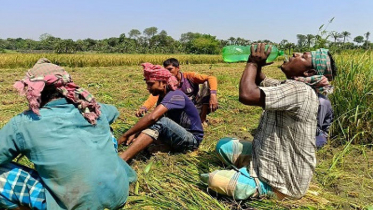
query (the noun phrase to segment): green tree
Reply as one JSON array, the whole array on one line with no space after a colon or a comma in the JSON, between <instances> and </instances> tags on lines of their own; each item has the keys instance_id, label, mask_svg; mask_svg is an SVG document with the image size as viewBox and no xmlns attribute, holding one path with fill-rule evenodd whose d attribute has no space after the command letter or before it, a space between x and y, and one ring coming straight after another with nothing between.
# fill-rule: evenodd
<instances>
[{"instance_id":1,"label":"green tree","mask_svg":"<svg viewBox=\"0 0 373 210\"><path fill-rule=\"evenodd\" d=\"M347 31L343 31L341 34L343 38L343 44L345 44L346 39L348 39L350 37L351 33Z\"/></svg>"},{"instance_id":2,"label":"green tree","mask_svg":"<svg viewBox=\"0 0 373 210\"><path fill-rule=\"evenodd\" d=\"M219 53L219 42L214 38L206 36L202 36L198 38L197 38L192 41L192 52L196 53L197 54L215 54Z\"/></svg>"},{"instance_id":3,"label":"green tree","mask_svg":"<svg viewBox=\"0 0 373 210\"><path fill-rule=\"evenodd\" d=\"M369 31L364 34L366 41L369 41L370 32Z\"/></svg>"},{"instance_id":4,"label":"green tree","mask_svg":"<svg viewBox=\"0 0 373 210\"><path fill-rule=\"evenodd\" d=\"M121 33L123 34L120 34L118 42L119 40L120 44L122 42L126 39L126 37L125 33Z\"/></svg>"},{"instance_id":5,"label":"green tree","mask_svg":"<svg viewBox=\"0 0 373 210\"><path fill-rule=\"evenodd\" d=\"M289 43L286 43L285 47L284 45L285 49L288 49L288 55L291 55L291 52L295 50L293 49L297 46L293 43L287 42Z\"/></svg>"},{"instance_id":6,"label":"green tree","mask_svg":"<svg viewBox=\"0 0 373 210\"><path fill-rule=\"evenodd\" d=\"M288 40L284 39L282 40L281 41L279 44L280 49L286 49L286 46L288 42L289 44Z\"/></svg>"},{"instance_id":7,"label":"green tree","mask_svg":"<svg viewBox=\"0 0 373 210\"><path fill-rule=\"evenodd\" d=\"M229 45L229 41L227 40L219 40L220 42L220 48L222 48L228 45Z\"/></svg>"},{"instance_id":8,"label":"green tree","mask_svg":"<svg viewBox=\"0 0 373 210\"><path fill-rule=\"evenodd\" d=\"M97 46L97 40L91 39L92 38L88 38L83 40L83 45L82 49L85 51L98 51Z\"/></svg>"},{"instance_id":9,"label":"green tree","mask_svg":"<svg viewBox=\"0 0 373 210\"><path fill-rule=\"evenodd\" d=\"M300 51L302 51L304 47L306 44L307 40L307 36L306 36L302 34L297 34L297 45Z\"/></svg>"},{"instance_id":10,"label":"green tree","mask_svg":"<svg viewBox=\"0 0 373 210\"><path fill-rule=\"evenodd\" d=\"M54 50L55 46L63 39L55 37L47 33L43 33L45 34L40 35L39 40L40 38L40 48L44 50Z\"/></svg>"},{"instance_id":11,"label":"green tree","mask_svg":"<svg viewBox=\"0 0 373 210\"><path fill-rule=\"evenodd\" d=\"M47 40L49 38L54 37L52 35L47 33L44 33L39 36L39 40L42 41Z\"/></svg>"},{"instance_id":12,"label":"green tree","mask_svg":"<svg viewBox=\"0 0 373 210\"><path fill-rule=\"evenodd\" d=\"M150 39L151 38L157 34L158 28L156 27L150 27L145 29L144 29L143 33L146 37Z\"/></svg>"},{"instance_id":13,"label":"green tree","mask_svg":"<svg viewBox=\"0 0 373 210\"><path fill-rule=\"evenodd\" d=\"M133 30L130 30L128 34L129 34L129 38L138 39L138 38L141 34L141 32L140 31L136 29L131 29Z\"/></svg>"},{"instance_id":14,"label":"green tree","mask_svg":"<svg viewBox=\"0 0 373 210\"><path fill-rule=\"evenodd\" d=\"M227 40L229 40L230 45L235 45L236 43L236 38L232 37L231 37Z\"/></svg>"},{"instance_id":15,"label":"green tree","mask_svg":"<svg viewBox=\"0 0 373 210\"><path fill-rule=\"evenodd\" d=\"M306 37L308 48L310 51L311 45L313 45L315 37L313 34L307 34Z\"/></svg>"},{"instance_id":16,"label":"green tree","mask_svg":"<svg viewBox=\"0 0 373 210\"><path fill-rule=\"evenodd\" d=\"M167 32L163 31L157 35L153 36L149 41L151 48L155 48L152 50L156 51L158 50L161 52L159 53L164 53L169 52L167 53L172 53L175 51L174 44L175 40L170 36L167 36Z\"/></svg>"},{"instance_id":17,"label":"green tree","mask_svg":"<svg viewBox=\"0 0 373 210\"><path fill-rule=\"evenodd\" d=\"M163 30L158 34L162 36L167 36L168 35L166 31L164 30Z\"/></svg>"},{"instance_id":18,"label":"green tree","mask_svg":"<svg viewBox=\"0 0 373 210\"><path fill-rule=\"evenodd\" d=\"M342 36L340 33L339 33L335 31L331 31L333 32L330 32L330 36L334 39L334 45L335 45L338 39L343 37Z\"/></svg>"},{"instance_id":19,"label":"green tree","mask_svg":"<svg viewBox=\"0 0 373 210\"><path fill-rule=\"evenodd\" d=\"M65 40L59 40L56 44L54 48L54 51L57 53L75 53L77 50L77 46L75 42L71 39L67 39Z\"/></svg>"},{"instance_id":20,"label":"green tree","mask_svg":"<svg viewBox=\"0 0 373 210\"><path fill-rule=\"evenodd\" d=\"M181 35L180 41L184 48L185 52L189 53L202 54L218 54L220 51L220 47L219 49L220 44L219 40L217 40L215 36L212 36L208 34L203 34L197 33L189 32Z\"/></svg>"},{"instance_id":21,"label":"green tree","mask_svg":"<svg viewBox=\"0 0 373 210\"><path fill-rule=\"evenodd\" d=\"M369 31L364 34L365 38L364 48L365 47L367 49L371 48L370 47L370 46L369 42L370 44L369 40L370 32Z\"/></svg>"},{"instance_id":22,"label":"green tree","mask_svg":"<svg viewBox=\"0 0 373 210\"><path fill-rule=\"evenodd\" d=\"M362 36L357 36L352 40L358 44L360 44L364 42L364 37Z\"/></svg>"}]
</instances>

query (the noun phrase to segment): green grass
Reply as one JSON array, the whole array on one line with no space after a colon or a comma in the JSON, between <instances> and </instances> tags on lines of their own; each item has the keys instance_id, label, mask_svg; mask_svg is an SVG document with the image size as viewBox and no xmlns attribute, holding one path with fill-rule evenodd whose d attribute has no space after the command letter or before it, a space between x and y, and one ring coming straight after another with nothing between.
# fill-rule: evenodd
<instances>
[{"instance_id":1,"label":"green grass","mask_svg":"<svg viewBox=\"0 0 373 210\"><path fill-rule=\"evenodd\" d=\"M261 113L261 109L242 105L238 101L238 83L244 67L244 63L234 64L217 63L219 64L205 64L181 65L182 71L193 71L215 75L219 80L218 94L220 109L207 117L212 124L205 129L205 137L198 152L183 154L159 154L150 157L145 154L141 154L129 164L137 171L139 178L137 182L131 185L130 194L125 208L130 209L245 209L249 208L262 209L368 209L373 202L373 151L371 146L358 144L346 144L352 138L342 136L336 127L334 131L334 145L328 145L317 153L317 168L309 190L301 200L293 200L277 201L273 200L235 201L229 198L217 195L213 191L208 191L199 178L199 174L223 168L222 164L213 153L214 146L219 139L225 136L233 136L241 139L252 140L252 134L257 126ZM136 123L137 119L134 115L135 111L148 96L145 85L142 79L142 70L140 66L124 66L122 67L91 67L77 68L65 67L76 83L89 90L100 102L114 104L119 109L121 116L113 125L116 137ZM26 100L22 97L16 95L16 91L11 87L15 79L23 78L26 69L16 68L1 69L0 88L1 99L0 106L0 128L4 125L9 119L27 108ZM277 67L280 63L264 68L264 71L268 76L279 79L284 79L283 75ZM334 84L342 90L343 80ZM28 166L32 165L24 158L20 161ZM341 126L348 126L349 121L341 121ZM338 57L338 63L343 67L342 57ZM340 102L347 99L333 99L334 102ZM343 116L348 109L344 112L338 113L338 117ZM364 118L364 123L369 123L371 119ZM360 110L366 112L365 107Z\"/></svg>"},{"instance_id":2,"label":"green grass","mask_svg":"<svg viewBox=\"0 0 373 210\"><path fill-rule=\"evenodd\" d=\"M349 51L350 53L337 56L336 58L340 72L334 83L336 88L331 97L331 99L334 105L334 111L337 117L332 130L333 134L337 137L334 143L341 145L347 140L354 144L371 144L373 137L373 104L373 53L369 51L363 53L356 51Z\"/></svg>"}]
</instances>

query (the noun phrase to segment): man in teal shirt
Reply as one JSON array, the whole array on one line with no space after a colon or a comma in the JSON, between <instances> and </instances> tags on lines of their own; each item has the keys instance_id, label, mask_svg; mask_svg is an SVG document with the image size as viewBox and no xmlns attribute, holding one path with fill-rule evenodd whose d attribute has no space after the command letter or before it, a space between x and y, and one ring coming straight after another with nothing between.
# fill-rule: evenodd
<instances>
[{"instance_id":1,"label":"man in teal shirt","mask_svg":"<svg viewBox=\"0 0 373 210\"><path fill-rule=\"evenodd\" d=\"M40 59L22 81L17 82L15 86L21 93L25 93L29 102L30 110L16 116L9 121L0 131L0 208L14 209L27 207L33 209L116 209L120 207L126 202L129 191L129 182L136 181L136 173L117 154L114 147L115 141L110 131L110 125L120 114L114 106L97 103L90 93L75 85L72 81L69 74L62 68L51 63L46 59ZM20 154L24 155L35 165L35 170L10 162Z\"/></svg>"}]
</instances>

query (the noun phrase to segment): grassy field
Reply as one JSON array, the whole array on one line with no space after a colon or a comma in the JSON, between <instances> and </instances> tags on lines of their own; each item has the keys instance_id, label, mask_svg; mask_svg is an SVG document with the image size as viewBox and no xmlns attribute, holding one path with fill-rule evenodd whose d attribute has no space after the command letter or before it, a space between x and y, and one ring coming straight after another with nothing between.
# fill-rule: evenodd
<instances>
[{"instance_id":1,"label":"grassy field","mask_svg":"<svg viewBox=\"0 0 373 210\"><path fill-rule=\"evenodd\" d=\"M368 118L372 112L372 105L366 104L372 99L369 94L372 89L366 91L363 95L368 102L364 101L356 95L356 100L347 95L332 98L333 102L343 107L337 110L337 119L333 129L333 142L317 152L317 168L309 190L302 199L281 201L269 200L237 201L217 195L206 188L199 179L199 174L213 171L224 167L213 153L214 146L219 139L225 136L233 136L241 139L252 140L254 131L258 124L261 109L242 105L238 101L238 83L244 67L244 63L236 64L213 63L215 64L197 64L181 65L182 71L193 71L215 75L219 81L218 94L220 109L207 117L211 123L205 130L205 138L198 152L183 154L159 154L152 156L141 154L129 164L137 171L139 179L131 187L126 209L288 209L373 209L373 158L372 141L366 140L372 133L371 128L356 126L357 120L367 126L373 120ZM113 126L117 137L126 130L136 123L137 119L134 115L135 111L148 96L142 76L142 69L136 65L116 67L65 67L76 83L89 90L100 102L113 104L119 109L121 116ZM23 77L25 73L25 68L2 68L0 72L0 92L1 96L0 109L0 128L4 125L9 119L27 108L26 100L22 97L18 96L12 86L15 80ZM357 63L351 67L353 60L348 56L337 56L337 63L340 67L340 72L350 72L355 69L355 75L348 74L351 78L343 77L335 82L336 88L336 93L351 91L356 78L360 78L357 91L368 89L372 82L368 76L368 71L372 71L371 62L364 59L361 65ZM273 78L284 79L283 75L278 68L281 62L277 62L273 65L265 68L264 73ZM21 162L28 166L32 165L26 160L22 158ZM349 86L345 86L345 79L351 79ZM358 62L360 58L360 54L353 57ZM353 137L354 132L365 134ZM360 144L356 139L360 139L365 144ZM369 54L367 58L373 56Z\"/></svg>"},{"instance_id":2,"label":"grassy field","mask_svg":"<svg viewBox=\"0 0 373 210\"><path fill-rule=\"evenodd\" d=\"M206 63L213 64L223 62L222 56L218 55L195 55L191 54L185 55L174 55L160 54L156 55L150 54L30 54L10 53L0 54L0 68L15 68L19 67L30 68L34 65L39 58L44 57L48 58L52 62L58 65L72 67L106 67L130 65L139 65L144 62L157 63L162 64L163 61L173 56L177 56L181 64L201 64Z\"/></svg>"}]
</instances>

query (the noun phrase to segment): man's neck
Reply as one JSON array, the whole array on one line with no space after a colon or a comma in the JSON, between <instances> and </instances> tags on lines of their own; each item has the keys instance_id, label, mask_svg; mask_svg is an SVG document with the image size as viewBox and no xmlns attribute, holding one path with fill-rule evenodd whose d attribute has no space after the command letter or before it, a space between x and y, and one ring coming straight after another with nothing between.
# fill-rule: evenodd
<instances>
[{"instance_id":1,"label":"man's neck","mask_svg":"<svg viewBox=\"0 0 373 210\"><path fill-rule=\"evenodd\" d=\"M42 101L40 105L41 108L45 106L46 104L51 102L55 100L61 99L61 97L56 97L58 98L53 98L45 102Z\"/></svg>"},{"instance_id":2,"label":"man's neck","mask_svg":"<svg viewBox=\"0 0 373 210\"><path fill-rule=\"evenodd\" d=\"M165 96L165 95L170 91L166 88L163 92L159 94L160 99L161 98L164 98Z\"/></svg>"},{"instance_id":3,"label":"man's neck","mask_svg":"<svg viewBox=\"0 0 373 210\"><path fill-rule=\"evenodd\" d=\"M179 71L176 77L179 83L180 83L180 82L182 78L182 73L180 72Z\"/></svg>"}]
</instances>

